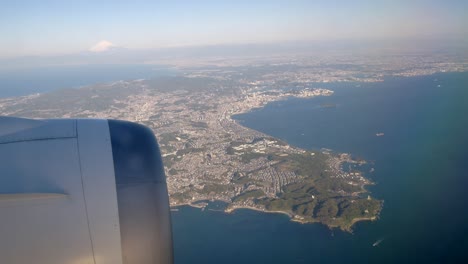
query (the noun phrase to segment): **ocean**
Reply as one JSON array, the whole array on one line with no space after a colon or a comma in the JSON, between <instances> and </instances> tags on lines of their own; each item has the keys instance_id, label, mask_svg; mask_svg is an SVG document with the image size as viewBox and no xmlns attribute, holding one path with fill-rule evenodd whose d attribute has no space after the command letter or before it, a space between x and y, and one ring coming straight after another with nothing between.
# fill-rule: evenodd
<instances>
[{"instance_id":1,"label":"ocean","mask_svg":"<svg viewBox=\"0 0 468 264\"><path fill-rule=\"evenodd\" d=\"M59 89L77 88L82 86L122 80L148 79L163 75L174 75L177 71L166 66L158 65L75 65L73 66L58 66L10 69L4 69L0 70L0 98L5 97L21 96L30 94L47 92Z\"/></svg>"},{"instance_id":2,"label":"ocean","mask_svg":"<svg viewBox=\"0 0 468 264\"><path fill-rule=\"evenodd\" d=\"M356 223L352 234L336 230L331 230L320 224L301 224L289 221L287 216L279 214L269 214L243 209L227 214L216 210L221 207L219 203L215 203L205 210L184 206L172 213L176 264L191 263L464 263L468 258L468 73L441 73L428 76L401 78L387 78L382 83L345 83L316 85L336 91L333 96L304 99L293 98L269 104L264 108L236 116L237 120L246 126L284 140L293 145L307 149L327 148L340 152L346 152L371 162L376 171L365 174L377 184L367 187L373 196L385 201L382 213L377 221Z\"/></svg>"}]
</instances>

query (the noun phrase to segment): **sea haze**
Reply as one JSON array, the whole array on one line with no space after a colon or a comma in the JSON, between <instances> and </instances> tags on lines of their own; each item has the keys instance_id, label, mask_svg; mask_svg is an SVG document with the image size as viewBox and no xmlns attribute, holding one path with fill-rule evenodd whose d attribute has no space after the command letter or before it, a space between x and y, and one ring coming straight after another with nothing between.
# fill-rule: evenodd
<instances>
[{"instance_id":1,"label":"sea haze","mask_svg":"<svg viewBox=\"0 0 468 264\"><path fill-rule=\"evenodd\" d=\"M238 120L246 126L285 140L291 144L307 149L328 148L341 152L347 152L370 161L375 171L365 174L377 184L369 187L372 195L385 201L380 219L374 222L362 222L355 225L354 234L329 229L319 224L302 224L290 222L285 215L269 214L247 210L239 210L230 215L208 209L203 212L196 208L184 207L173 213L173 223L176 263L396 263L461 263L467 260L468 211L466 207L468 179L468 117L468 73L441 73L436 75L405 78L390 78L381 83L353 84L329 84L325 87L336 91L333 96L308 99L293 99L271 103L259 110L237 116Z\"/></svg>"},{"instance_id":2,"label":"sea haze","mask_svg":"<svg viewBox=\"0 0 468 264\"><path fill-rule=\"evenodd\" d=\"M176 70L165 66L155 65L87 65L65 66L59 66L34 68L0 69L0 97L11 97L51 91L59 89L76 88L81 86L90 85L98 83L109 82L121 80L148 79L159 76L166 75L174 75Z\"/></svg>"}]
</instances>

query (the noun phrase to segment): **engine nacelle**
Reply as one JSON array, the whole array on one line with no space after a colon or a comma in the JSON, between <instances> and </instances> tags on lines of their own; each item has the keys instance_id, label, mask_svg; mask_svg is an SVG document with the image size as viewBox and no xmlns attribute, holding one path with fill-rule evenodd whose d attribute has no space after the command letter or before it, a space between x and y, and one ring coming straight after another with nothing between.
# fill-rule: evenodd
<instances>
[{"instance_id":1,"label":"engine nacelle","mask_svg":"<svg viewBox=\"0 0 468 264\"><path fill-rule=\"evenodd\" d=\"M76 263L103 264L152 264L173 262L172 236L169 203L163 164L156 139L151 130L144 126L126 121L83 119L57 119L39 120L5 117L0 117L0 263L28 264L33 263L56 264Z\"/></svg>"}]
</instances>

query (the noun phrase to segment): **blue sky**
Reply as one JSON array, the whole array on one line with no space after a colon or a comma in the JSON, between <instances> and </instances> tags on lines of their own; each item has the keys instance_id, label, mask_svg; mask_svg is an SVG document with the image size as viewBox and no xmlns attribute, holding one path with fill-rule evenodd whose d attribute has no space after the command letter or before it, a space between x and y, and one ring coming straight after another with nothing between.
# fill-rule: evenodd
<instances>
[{"instance_id":1,"label":"blue sky","mask_svg":"<svg viewBox=\"0 0 468 264\"><path fill-rule=\"evenodd\" d=\"M292 0L244 1L240 0L226 1L86 1L38 1L5 0L0 2L0 57L11 57L29 55L44 55L73 53L87 50L100 41L106 40L116 45L132 49L148 49L164 47L179 46L249 43L268 43L292 41L383 39L439 37L468 38L468 1L396 0L380 1L376 0L362 1L306 1Z\"/></svg>"}]
</instances>

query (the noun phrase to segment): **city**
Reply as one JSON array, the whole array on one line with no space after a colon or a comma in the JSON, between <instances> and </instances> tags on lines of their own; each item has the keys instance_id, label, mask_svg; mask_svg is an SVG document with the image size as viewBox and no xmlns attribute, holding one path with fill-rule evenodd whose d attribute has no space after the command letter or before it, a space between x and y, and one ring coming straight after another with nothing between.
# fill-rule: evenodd
<instances>
[{"instance_id":1,"label":"city","mask_svg":"<svg viewBox=\"0 0 468 264\"><path fill-rule=\"evenodd\" d=\"M333 91L320 87L320 83L335 82L380 82L384 76L403 76L431 74L435 71L457 71L466 69L467 65L462 63L440 63L435 59L420 58L416 61L411 57L394 65L389 61L378 61L379 65L389 63L386 67L362 69L363 64L369 65L376 62L362 61L346 62L346 70L336 65L319 73L312 64L312 59L303 59L291 65L291 58L281 63L277 60L275 66L262 66L253 58L247 65L234 67L228 66L207 70L200 68L180 68L182 75L145 80L121 81L22 97L0 99L0 109L3 114L38 118L59 117L105 118L130 120L144 124L153 130L159 142L165 166L171 206L190 205L197 206L206 205L205 201L222 201L228 203L227 212L240 208L286 213L296 221L305 222L321 222L329 226L349 230L356 220L372 220L377 218L384 202L371 198L364 187L373 183L364 177L359 168L365 161L353 159L351 155L327 150L306 150L294 147L280 140L241 125L233 116L260 108L271 102L283 100L293 97L304 98L333 95ZM350 163L355 165L352 170L345 170ZM423 67L415 67L422 61L426 62ZM319 64L331 64L320 59ZM409 67L401 68L402 62ZM347 216L347 210L354 213Z\"/></svg>"}]
</instances>

